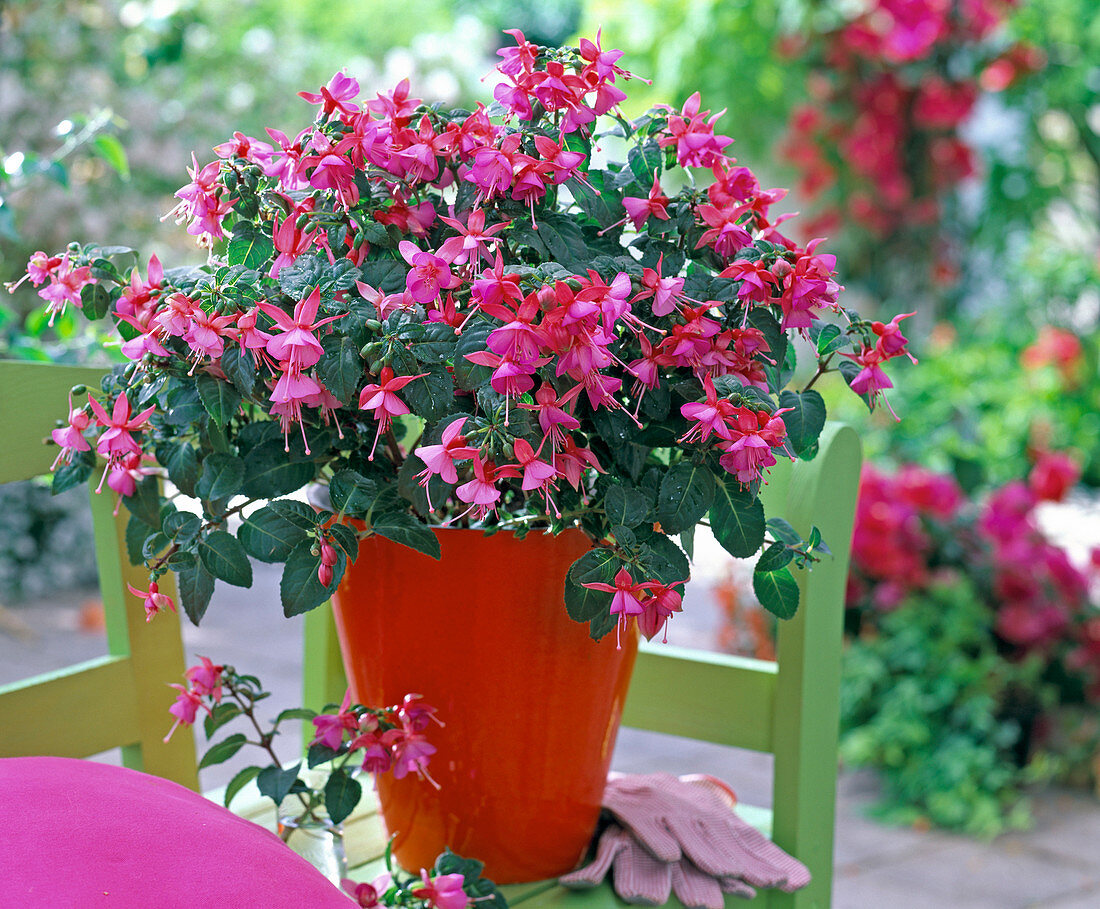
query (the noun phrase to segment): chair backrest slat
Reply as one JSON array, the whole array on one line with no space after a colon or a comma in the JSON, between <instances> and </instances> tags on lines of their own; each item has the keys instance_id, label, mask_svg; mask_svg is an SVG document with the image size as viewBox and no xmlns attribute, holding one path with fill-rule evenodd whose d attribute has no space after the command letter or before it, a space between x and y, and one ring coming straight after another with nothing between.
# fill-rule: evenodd
<instances>
[{"instance_id":1,"label":"chair backrest slat","mask_svg":"<svg viewBox=\"0 0 1100 909\"><path fill-rule=\"evenodd\" d=\"M83 757L121 746L124 764L198 789L194 740L190 730L179 730L167 745L161 739L172 723L168 709L175 696L167 683L180 681L185 666L178 618L163 614L147 625L140 601L125 591L127 582L143 589L149 579L142 566L131 566L125 552L126 509L114 516L115 494L90 495L97 563L108 635L108 656L0 688L0 755L40 754ZM66 416L66 395L72 386L82 384L97 390L104 370L0 360L0 425L5 427L5 443L0 462L0 483L29 479L47 472L59 449L44 443L57 420ZM43 718L66 716L63 738L51 731L58 723L44 722ZM161 590L175 597L171 574L161 580Z\"/></svg>"}]
</instances>

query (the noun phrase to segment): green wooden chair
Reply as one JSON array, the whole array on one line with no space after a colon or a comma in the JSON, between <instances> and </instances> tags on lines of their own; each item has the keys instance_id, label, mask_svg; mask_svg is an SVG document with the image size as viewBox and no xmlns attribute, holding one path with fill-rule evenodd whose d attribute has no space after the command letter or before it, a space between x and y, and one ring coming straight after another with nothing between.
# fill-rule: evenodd
<instances>
[{"instance_id":1,"label":"green wooden chair","mask_svg":"<svg viewBox=\"0 0 1100 909\"><path fill-rule=\"evenodd\" d=\"M124 521L113 518L114 494L91 495L98 570L107 626L108 655L0 688L0 756L52 755L66 757L86 757L121 746L123 764L198 789L194 739L189 729L178 730L168 745L161 741L170 724L168 709L175 697L167 683L180 681L185 665L178 618L165 614L147 625L140 601L125 591L127 582L144 589L148 580L145 571L130 565L124 548ZM43 444L59 417L65 417L68 389L80 383L97 389L104 370L0 360L0 423L5 437L0 460L0 484L29 479L47 473L58 449ZM170 575L160 583L163 591L175 597Z\"/></svg>"},{"instance_id":2,"label":"green wooden chair","mask_svg":"<svg viewBox=\"0 0 1100 909\"><path fill-rule=\"evenodd\" d=\"M814 881L795 895L765 890L752 904L778 909L822 909L831 903L843 607L861 455L858 437L850 427L831 423L824 431L816 459L774 467L764 495L767 514L784 517L805 536L815 524L834 553L800 578L802 605L795 619L780 624L777 663L657 645L646 645L639 656L624 713L624 725L775 754L772 811L739 805L740 814L809 866ZM305 704L317 708L342 700L346 683L330 609L323 607L307 615L305 651ZM532 909L603 909L623 905L607 886L577 893L546 882L506 888L510 902ZM375 816L354 831L356 843L380 856L384 841ZM741 899L730 897L728 906L744 905Z\"/></svg>"}]
</instances>

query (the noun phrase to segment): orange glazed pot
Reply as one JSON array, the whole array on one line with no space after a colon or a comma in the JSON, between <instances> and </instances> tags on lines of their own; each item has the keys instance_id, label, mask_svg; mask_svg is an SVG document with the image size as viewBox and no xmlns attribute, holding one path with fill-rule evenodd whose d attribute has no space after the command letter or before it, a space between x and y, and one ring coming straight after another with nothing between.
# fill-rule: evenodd
<instances>
[{"instance_id":1,"label":"orange glazed pot","mask_svg":"<svg viewBox=\"0 0 1100 909\"><path fill-rule=\"evenodd\" d=\"M501 884L552 878L575 868L584 855L593 833L637 647L637 632L625 635L619 651L612 633L598 643L567 616L562 598L566 569L590 547L580 530L570 530L556 537L532 533L522 540L503 532L488 537L473 529L437 530L443 554L439 561L375 535L361 541L357 561L349 566L333 600L336 625L354 700L371 705L396 704L408 691L422 694L446 726L430 725L427 739L438 748L428 767L440 790L410 774L400 781L385 773L377 780L381 809L397 861L409 871L430 868L444 848L485 862L485 875Z\"/></svg>"}]
</instances>

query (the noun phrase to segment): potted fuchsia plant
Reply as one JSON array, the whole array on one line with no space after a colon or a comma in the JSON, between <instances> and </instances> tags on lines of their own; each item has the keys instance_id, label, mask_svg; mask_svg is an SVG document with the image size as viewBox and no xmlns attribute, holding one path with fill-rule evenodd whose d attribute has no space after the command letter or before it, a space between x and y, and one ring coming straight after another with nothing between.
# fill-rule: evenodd
<instances>
[{"instance_id":1,"label":"potted fuchsia plant","mask_svg":"<svg viewBox=\"0 0 1100 909\"><path fill-rule=\"evenodd\" d=\"M652 638L679 608L695 526L704 520L731 555L747 557L768 546L754 573L758 598L780 617L794 615L799 591L790 569L827 551L816 532L804 540L785 521L766 518L756 494L776 458L813 458L826 416L817 378L837 369L872 405L890 383L880 366L905 350L898 322L872 324L841 308L833 256L789 240L772 210L785 191L764 189L749 169L736 163L698 96L629 121L617 111L629 75L598 41L557 49L533 46L516 30L491 107L451 111L416 100L407 81L369 100L343 72L305 99L317 108L314 122L292 138L272 128L267 142L235 133L177 194L175 216L210 254L202 267L119 269L129 251L76 244L61 256L35 255L27 270L54 312L70 304L117 325L128 364L115 369L98 390L75 389L54 484L59 490L92 477L98 452L108 463L98 482L119 492L131 514L127 537L132 557L150 568L150 614L170 603L156 585L174 571L181 607L199 623L217 582L248 587L254 559L283 564L282 607L288 616L314 609L338 590L339 625L367 612L366 604L349 605L353 576L384 579L406 546L422 569L408 575L413 601L442 604L455 621L441 629L426 619L413 627L433 666L454 655L456 680L490 661L469 652L543 575L509 574L513 549L448 557L449 542L471 532L491 545L544 547L565 564L550 570L535 609L588 624L593 643L580 636L583 700L599 704L594 678L602 672L611 687L591 724L594 756L573 748L574 764L595 764L583 786L557 765L556 805L583 791L590 835L614 734L611 690L623 690L639 629ZM512 686L539 674L525 666L489 687L512 704L476 704L472 711L533 742L556 723L576 732L577 713ZM391 591L377 606L371 662L382 662L402 610ZM429 569L442 554L444 563L482 563L489 579L476 595ZM444 712L457 740L471 735L470 723L444 692L428 691L415 674L401 691L419 690ZM482 844L449 843L485 859L495 879L554 874L565 867L501 872ZM354 668L345 641L345 658L361 703L392 703ZM788 387L796 369L796 335L817 369L803 388ZM161 489L160 477L201 502L202 516L183 510ZM328 503L316 509L288 496L316 483L327 485ZM547 638L542 630L516 633L512 662ZM575 843L551 862L575 862Z\"/></svg>"}]
</instances>

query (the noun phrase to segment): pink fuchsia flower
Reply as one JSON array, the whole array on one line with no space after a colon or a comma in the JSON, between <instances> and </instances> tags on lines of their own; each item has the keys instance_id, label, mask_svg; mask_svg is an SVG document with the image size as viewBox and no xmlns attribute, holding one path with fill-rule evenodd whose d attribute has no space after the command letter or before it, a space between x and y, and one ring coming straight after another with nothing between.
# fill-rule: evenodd
<instances>
[{"instance_id":1,"label":"pink fuchsia flower","mask_svg":"<svg viewBox=\"0 0 1100 909\"><path fill-rule=\"evenodd\" d=\"M688 403L681 406L681 415L695 423L680 439L681 443L696 441L704 444L713 433L725 440L732 440L731 428L728 424L737 413L739 409L728 400L719 398L711 378L708 374L703 380L705 398L704 402Z\"/></svg>"},{"instance_id":2,"label":"pink fuchsia flower","mask_svg":"<svg viewBox=\"0 0 1100 909\"><path fill-rule=\"evenodd\" d=\"M435 716L437 710L426 702L421 694L407 693L397 711L398 717L406 729L415 732L423 732L432 721L441 726L446 725Z\"/></svg>"},{"instance_id":3,"label":"pink fuchsia flower","mask_svg":"<svg viewBox=\"0 0 1100 909\"><path fill-rule=\"evenodd\" d=\"M456 496L462 501L468 503L471 507L466 511L480 517L494 510L496 502L501 498L501 492L495 485L497 479L518 476L519 472L516 468L506 465L498 468L493 460L481 458L480 453L473 460L474 479L456 488Z\"/></svg>"},{"instance_id":4,"label":"pink fuchsia flower","mask_svg":"<svg viewBox=\"0 0 1100 909\"><path fill-rule=\"evenodd\" d=\"M97 283L95 279L90 276L91 266L74 267L67 252L65 253L56 269L49 273L49 284L38 291L38 295L47 301L46 309L49 314L49 325L53 325L55 316L63 312L67 303L71 302L76 307L81 308L81 292L84 286Z\"/></svg>"},{"instance_id":5,"label":"pink fuchsia flower","mask_svg":"<svg viewBox=\"0 0 1100 909\"><path fill-rule=\"evenodd\" d=\"M663 252L658 260L657 269L643 268L642 283L645 289L635 296L634 301L653 298L652 309L654 315L659 317L669 315L677 309L678 301L684 299L683 294L685 279L674 276L662 277Z\"/></svg>"},{"instance_id":6,"label":"pink fuchsia flower","mask_svg":"<svg viewBox=\"0 0 1100 909\"><path fill-rule=\"evenodd\" d=\"M341 70L335 74L326 85L322 86L319 93L299 92L299 96L313 104L322 106L321 117L328 118L335 112L342 114L353 114L359 111L359 106L351 102L358 96L360 89L358 81Z\"/></svg>"},{"instance_id":7,"label":"pink fuchsia flower","mask_svg":"<svg viewBox=\"0 0 1100 909\"><path fill-rule=\"evenodd\" d=\"M213 663L208 657L200 656L200 663L190 667L184 673L192 690L203 697L209 697L216 702L220 702L222 695L221 683L224 666Z\"/></svg>"},{"instance_id":8,"label":"pink fuchsia flower","mask_svg":"<svg viewBox=\"0 0 1100 909\"><path fill-rule=\"evenodd\" d=\"M464 879L463 874L453 874L439 875L433 879L429 878L427 870L421 870L421 877L425 886L410 889L412 895L427 902L434 909L465 909L472 901L463 889Z\"/></svg>"},{"instance_id":9,"label":"pink fuchsia flower","mask_svg":"<svg viewBox=\"0 0 1100 909\"><path fill-rule=\"evenodd\" d=\"M380 905L376 888L371 883L363 882L358 882L344 877L340 883L342 890L350 896L361 909L371 909Z\"/></svg>"},{"instance_id":10,"label":"pink fuchsia flower","mask_svg":"<svg viewBox=\"0 0 1100 909\"><path fill-rule=\"evenodd\" d=\"M423 485L427 486L430 475L437 474L446 483L453 484L457 483L457 471L454 461L472 458L478 454L478 449L468 446L462 431L466 418L462 416L448 424L443 431L440 445L421 445L413 453L425 463L426 469L417 475Z\"/></svg>"},{"instance_id":11,"label":"pink fuchsia flower","mask_svg":"<svg viewBox=\"0 0 1100 909\"><path fill-rule=\"evenodd\" d=\"M146 615L146 622L150 621L161 612L176 611L176 606L172 598L159 592L159 587L155 581L151 581L147 590L142 590L127 583L127 588L130 593L142 599Z\"/></svg>"},{"instance_id":12,"label":"pink fuchsia flower","mask_svg":"<svg viewBox=\"0 0 1100 909\"><path fill-rule=\"evenodd\" d=\"M682 611L682 596L675 588L686 581L679 584L657 584L653 587L651 596L643 601L644 612L636 617L640 631L649 641L659 632L665 630L663 642L667 643L667 623L674 613Z\"/></svg>"},{"instance_id":13,"label":"pink fuchsia flower","mask_svg":"<svg viewBox=\"0 0 1100 909\"><path fill-rule=\"evenodd\" d=\"M156 409L155 404L136 415L132 415L130 404L126 394L120 394L115 400L112 412L109 416L96 399L90 397L88 402L98 420L99 425L105 429L97 441L97 451L113 464L126 455L142 452L140 446L134 439L132 433L142 431L148 427L147 419Z\"/></svg>"},{"instance_id":14,"label":"pink fuchsia flower","mask_svg":"<svg viewBox=\"0 0 1100 909\"><path fill-rule=\"evenodd\" d=\"M461 264L469 261L472 268L477 269L482 255L488 260L491 256L489 245L500 242L501 238L494 235L511 225L511 221L500 222L489 227L485 226L486 216L483 208L475 208L468 213L466 225L452 217L440 216L440 220L458 232L458 236L447 238L439 249L439 256L446 261Z\"/></svg>"},{"instance_id":15,"label":"pink fuchsia flower","mask_svg":"<svg viewBox=\"0 0 1100 909\"><path fill-rule=\"evenodd\" d=\"M776 461L773 451L784 444L786 437L786 428L781 415L787 409L782 409L770 414L765 410L754 411L748 408L737 408L736 418L730 425L731 441L720 444L724 452L719 459L720 466L729 473L734 475L741 484L747 485L759 479L766 468L774 465Z\"/></svg>"},{"instance_id":16,"label":"pink fuchsia flower","mask_svg":"<svg viewBox=\"0 0 1100 909\"><path fill-rule=\"evenodd\" d=\"M1061 502L1076 482L1081 478L1081 468L1076 459L1067 452L1041 452L1028 477L1028 486L1039 500Z\"/></svg>"},{"instance_id":17,"label":"pink fuchsia flower","mask_svg":"<svg viewBox=\"0 0 1100 909\"><path fill-rule=\"evenodd\" d=\"M741 283L736 295L740 300L748 302L766 302L771 298L773 290L778 289L780 281L761 260L752 261L740 259L732 263L719 273L719 277L728 278Z\"/></svg>"},{"instance_id":18,"label":"pink fuchsia flower","mask_svg":"<svg viewBox=\"0 0 1100 909\"><path fill-rule=\"evenodd\" d=\"M142 466L142 460L154 460L149 456L139 453L134 453L123 457L107 469L107 486L120 496L113 512L117 516L121 503L122 498L129 497L136 493L138 485L145 477L157 473L155 468Z\"/></svg>"},{"instance_id":19,"label":"pink fuchsia flower","mask_svg":"<svg viewBox=\"0 0 1100 909\"><path fill-rule=\"evenodd\" d=\"M148 260L146 280L142 280L136 267L132 270L129 284L123 288L121 296L114 306L118 315L127 315L139 317L153 308L155 298L161 293L163 281L163 268L157 256L153 253Z\"/></svg>"},{"instance_id":20,"label":"pink fuchsia flower","mask_svg":"<svg viewBox=\"0 0 1100 909\"><path fill-rule=\"evenodd\" d=\"M730 137L715 134L713 125L725 111L721 111L707 120L709 110L700 112L700 95L697 91L688 98L679 114L670 113L668 120L668 134L657 139L661 148L676 145L678 163L683 167L709 167L723 159L723 149L733 141Z\"/></svg>"},{"instance_id":21,"label":"pink fuchsia flower","mask_svg":"<svg viewBox=\"0 0 1100 909\"><path fill-rule=\"evenodd\" d=\"M744 223L739 223L743 213L738 209L719 208L711 205L699 205L698 214L708 227L696 244L696 248L710 246L721 258L730 259L740 250L752 244L752 237Z\"/></svg>"},{"instance_id":22,"label":"pink fuchsia flower","mask_svg":"<svg viewBox=\"0 0 1100 909\"><path fill-rule=\"evenodd\" d=\"M605 473L595 454L589 448L582 448L578 446L572 436L566 436L555 455L555 464L560 474L575 490L580 488L586 470L592 469L599 473Z\"/></svg>"},{"instance_id":23,"label":"pink fuchsia flower","mask_svg":"<svg viewBox=\"0 0 1100 909\"><path fill-rule=\"evenodd\" d=\"M393 760L393 776L399 780L412 772L438 786L427 772L427 766L430 758L437 750L422 734L401 729L390 729L382 735L382 743L390 750Z\"/></svg>"},{"instance_id":24,"label":"pink fuchsia flower","mask_svg":"<svg viewBox=\"0 0 1100 909\"><path fill-rule=\"evenodd\" d=\"M647 198L624 197L623 204L628 216L636 231L640 231L642 227L650 216L663 220L669 220L670 216L667 211L669 200L661 191L658 177L655 173L653 183Z\"/></svg>"},{"instance_id":25,"label":"pink fuchsia flower","mask_svg":"<svg viewBox=\"0 0 1100 909\"><path fill-rule=\"evenodd\" d=\"M614 584L599 582L583 583L584 587L614 594L609 609L610 615L618 615L617 632L617 649L621 649L621 632L625 627L629 616L641 616L646 611L642 601L647 598L651 590L662 585L655 581L635 582L625 566L619 569L614 578Z\"/></svg>"},{"instance_id":26,"label":"pink fuchsia flower","mask_svg":"<svg viewBox=\"0 0 1100 909\"><path fill-rule=\"evenodd\" d=\"M299 372L315 365L323 353L323 348L313 333L320 327L341 317L337 315L315 321L320 303L319 288L315 287L307 297L297 303L292 316L273 304L263 301L256 305L274 321L280 333L273 335L266 345L267 352L278 362L287 364L288 371Z\"/></svg>"},{"instance_id":27,"label":"pink fuchsia flower","mask_svg":"<svg viewBox=\"0 0 1100 909\"><path fill-rule=\"evenodd\" d=\"M422 303L430 303L438 298L441 290L453 288L461 283L460 278L450 271L449 262L445 259L419 249L413 242L405 240L400 242L399 247L402 256L411 267L406 277L406 285L409 292L416 301Z\"/></svg>"},{"instance_id":28,"label":"pink fuchsia flower","mask_svg":"<svg viewBox=\"0 0 1100 909\"><path fill-rule=\"evenodd\" d=\"M65 464L70 463L74 452L89 451L92 447L83 434L92 423L92 417L82 408L74 409L71 391L69 397L69 413L66 427L56 429L51 432L51 438L62 449L51 466L51 470L55 469L59 463Z\"/></svg>"},{"instance_id":29,"label":"pink fuchsia flower","mask_svg":"<svg viewBox=\"0 0 1100 909\"><path fill-rule=\"evenodd\" d=\"M841 355L854 361L861 368L849 383L852 390L861 395L867 395L873 407L880 395L896 421L901 421L890 405L884 393L886 389L893 387L893 383L880 366L884 359L877 349L864 347L858 354L841 353Z\"/></svg>"},{"instance_id":30,"label":"pink fuchsia flower","mask_svg":"<svg viewBox=\"0 0 1100 909\"><path fill-rule=\"evenodd\" d=\"M348 688L337 714L322 714L314 717L312 721L316 730L314 738L310 744L322 744L333 750L338 750L343 742L345 732L357 733L359 729L359 719L351 709L351 692Z\"/></svg>"},{"instance_id":31,"label":"pink fuchsia flower","mask_svg":"<svg viewBox=\"0 0 1100 909\"><path fill-rule=\"evenodd\" d=\"M535 404L520 403L521 408L537 411L539 424L545 436L550 439L552 449L558 449L565 439L565 433L580 428L580 422L563 408L567 406L572 407L577 396L580 392L582 386L577 386L562 395L560 399L551 385L545 381L535 394Z\"/></svg>"},{"instance_id":32,"label":"pink fuchsia flower","mask_svg":"<svg viewBox=\"0 0 1100 909\"><path fill-rule=\"evenodd\" d=\"M176 719L163 741L167 743L177 728L181 725L189 726L194 724L200 708L206 710L209 714L210 710L202 701L202 695L197 692L178 684L172 684L168 687L176 688L179 692L174 703L169 707L169 711Z\"/></svg>"},{"instance_id":33,"label":"pink fuchsia flower","mask_svg":"<svg viewBox=\"0 0 1100 909\"><path fill-rule=\"evenodd\" d=\"M380 736L373 731L356 737L350 742L349 749L356 751L362 750L363 754L360 768L365 772L377 774L387 772L393 765L393 756L390 750L383 744Z\"/></svg>"},{"instance_id":34,"label":"pink fuchsia flower","mask_svg":"<svg viewBox=\"0 0 1100 909\"><path fill-rule=\"evenodd\" d=\"M249 161L265 168L270 164L274 152L273 145L235 131L231 140L219 144L213 147L213 151L220 158L226 159L237 158Z\"/></svg>"},{"instance_id":35,"label":"pink fuchsia flower","mask_svg":"<svg viewBox=\"0 0 1100 909\"><path fill-rule=\"evenodd\" d=\"M899 325L901 320L913 316L915 312L897 315L888 323L884 324L878 321L872 322L872 331L880 337L876 343L876 350L886 359L905 354L915 365L917 361L906 348L908 340L901 332Z\"/></svg>"},{"instance_id":36,"label":"pink fuchsia flower","mask_svg":"<svg viewBox=\"0 0 1100 909\"><path fill-rule=\"evenodd\" d=\"M553 500L551 494L555 487L556 469L553 465L539 459L538 454L527 441L521 438L517 438L514 443L514 452L519 466L523 471L523 477L521 487L524 491L542 490L546 503L556 516L560 516L560 512Z\"/></svg>"},{"instance_id":37,"label":"pink fuchsia flower","mask_svg":"<svg viewBox=\"0 0 1100 909\"><path fill-rule=\"evenodd\" d=\"M428 374L420 374L409 376L395 376L391 367L383 366L379 382L366 384L360 393L359 404L360 409L371 411L378 422L375 440L368 459L373 460L378 440L381 434L389 428L392 422L392 417L409 413L409 408L395 393L414 380L423 377Z\"/></svg>"}]
</instances>

